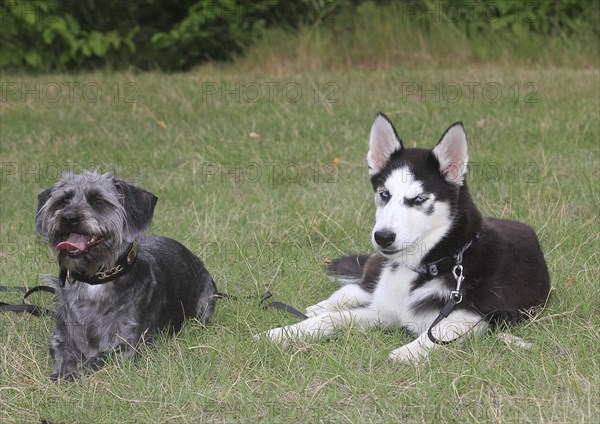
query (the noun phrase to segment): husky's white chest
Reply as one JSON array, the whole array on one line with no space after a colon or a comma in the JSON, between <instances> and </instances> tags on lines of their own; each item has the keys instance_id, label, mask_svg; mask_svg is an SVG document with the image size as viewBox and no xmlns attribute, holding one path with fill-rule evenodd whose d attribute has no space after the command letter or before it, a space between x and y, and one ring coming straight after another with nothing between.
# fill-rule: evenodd
<instances>
[{"instance_id":1,"label":"husky's white chest","mask_svg":"<svg viewBox=\"0 0 600 424\"><path fill-rule=\"evenodd\" d=\"M417 304L423 306L426 302L449 297L450 291L440 279L432 279L419 287L413 288L415 280L419 277L418 273L402 266L395 267L388 266L383 269L372 299L371 307L377 310L383 321L398 324L409 328L425 326L433 321L439 312L435 308L415 307ZM415 332L419 331L415 328Z\"/></svg>"}]
</instances>

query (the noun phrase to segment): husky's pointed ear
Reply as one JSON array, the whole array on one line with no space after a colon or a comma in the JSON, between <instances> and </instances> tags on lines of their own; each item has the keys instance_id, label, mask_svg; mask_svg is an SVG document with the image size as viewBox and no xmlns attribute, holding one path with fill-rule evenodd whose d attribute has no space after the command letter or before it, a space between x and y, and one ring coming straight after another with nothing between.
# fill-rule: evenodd
<instances>
[{"instance_id":1,"label":"husky's pointed ear","mask_svg":"<svg viewBox=\"0 0 600 424\"><path fill-rule=\"evenodd\" d=\"M466 173L468 160L467 147L467 138L463 126L461 122L456 122L448 128L432 152L439 163L439 172L447 181L461 186L464 182L464 177Z\"/></svg>"},{"instance_id":2,"label":"husky's pointed ear","mask_svg":"<svg viewBox=\"0 0 600 424\"><path fill-rule=\"evenodd\" d=\"M388 117L382 113L378 113L373 123L370 134L369 143L369 149L367 157L367 161L370 175L376 175L386 165L393 153L402 150L402 143L396 132L396 131Z\"/></svg>"}]
</instances>

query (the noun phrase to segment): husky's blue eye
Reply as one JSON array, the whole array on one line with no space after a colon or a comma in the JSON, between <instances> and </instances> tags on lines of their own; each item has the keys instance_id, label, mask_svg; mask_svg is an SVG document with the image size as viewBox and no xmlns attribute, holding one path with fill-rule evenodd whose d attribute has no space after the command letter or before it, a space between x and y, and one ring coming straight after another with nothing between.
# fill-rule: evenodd
<instances>
[{"instance_id":1,"label":"husky's blue eye","mask_svg":"<svg viewBox=\"0 0 600 424\"><path fill-rule=\"evenodd\" d=\"M389 201L389 200L391 196L388 190L380 190L379 189L378 194L381 200L385 202Z\"/></svg>"},{"instance_id":2,"label":"husky's blue eye","mask_svg":"<svg viewBox=\"0 0 600 424\"><path fill-rule=\"evenodd\" d=\"M419 195L414 198L412 203L415 205L420 205L424 203L429 198L424 195Z\"/></svg>"}]
</instances>

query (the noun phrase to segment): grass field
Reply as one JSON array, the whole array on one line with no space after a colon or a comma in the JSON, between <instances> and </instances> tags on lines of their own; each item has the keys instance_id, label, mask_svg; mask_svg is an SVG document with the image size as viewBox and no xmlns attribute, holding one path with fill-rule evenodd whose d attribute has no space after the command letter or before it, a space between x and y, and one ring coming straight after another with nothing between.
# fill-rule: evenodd
<instances>
[{"instance_id":1,"label":"grass field","mask_svg":"<svg viewBox=\"0 0 600 424\"><path fill-rule=\"evenodd\" d=\"M190 321L176 338L161 338L136 361L111 364L92 376L73 383L51 383L47 344L53 330L52 319L10 314L0 314L0 422L22 422L306 422L598 422L600 415L600 378L599 189L599 69L457 65L450 68L424 67L409 69L394 67L372 71L253 74L209 65L187 74L132 73L2 77L1 130L0 285L36 286L39 273L56 272L54 253L38 238L33 225L37 193L53 184L63 169L101 168L144 187L160 197L149 233L173 236L201 255L221 290L238 298L221 301L208 328ZM533 320L510 331L533 344L530 350L517 349L492 336L437 350L420 363L400 365L387 360L387 353L412 339L402 332L347 330L331 341L295 344L289 351L252 338L253 334L296 320L291 315L258 307L258 297L268 288L276 299L302 309L330 295L337 287L324 276L324 261L346 253L372 251L368 235L375 215L365 161L368 131L376 111L388 113L407 146L432 147L450 124L462 119L469 139L470 184L474 199L484 214L526 221L538 231L551 274L553 290L550 305ZM0 301L19 302L19 293L0 293ZM32 301L53 307L50 296L41 295Z\"/></svg>"}]
</instances>

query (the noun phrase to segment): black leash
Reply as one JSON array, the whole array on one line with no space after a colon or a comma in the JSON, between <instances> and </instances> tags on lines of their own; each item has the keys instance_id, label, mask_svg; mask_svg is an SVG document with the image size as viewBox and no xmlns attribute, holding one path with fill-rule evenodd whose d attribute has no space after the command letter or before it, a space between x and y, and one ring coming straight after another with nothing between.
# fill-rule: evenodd
<instances>
[{"instance_id":1,"label":"black leash","mask_svg":"<svg viewBox=\"0 0 600 424\"><path fill-rule=\"evenodd\" d=\"M432 333L432 329L450 314L454 309L456 305L462 302L463 298L463 294L462 283L465 278L463 271L462 261L464 253L479 236L478 233L475 238L466 244L453 256L454 264L452 268L452 274L456 282L456 287L451 293L448 301L442 309L437 317L428 329L427 334L430 341L439 345L447 345L457 340L460 336L455 339L447 341L440 340L434 337ZM518 313L505 310L498 310L490 312L483 317L476 325L480 322L489 320L493 330L501 322L516 322L518 319ZM433 276L437 275L439 270L436 265L443 261L447 264L447 257L434 263L426 265L422 267L422 272ZM432 268L436 274L431 273Z\"/></svg>"},{"instance_id":2,"label":"black leash","mask_svg":"<svg viewBox=\"0 0 600 424\"><path fill-rule=\"evenodd\" d=\"M282 310L295 316L303 320L309 318L300 311L288 305L281 302L275 301L269 302L268 304L264 304L265 301L273 296L273 295L270 291L266 291L261 297L259 303L259 307L264 309L268 308L272 308ZM223 299L238 300L237 296L233 296L226 293L218 292L213 296L219 299ZM256 297L253 295L244 296L246 300L250 300Z\"/></svg>"},{"instance_id":3,"label":"black leash","mask_svg":"<svg viewBox=\"0 0 600 424\"><path fill-rule=\"evenodd\" d=\"M309 318L305 314L298 310L286 304L277 301L273 301L263 306L263 302L271 297L272 297L272 292L268 291L263 294L259 303L259 306L262 306L264 308L273 308L285 311L303 320Z\"/></svg>"},{"instance_id":4,"label":"black leash","mask_svg":"<svg viewBox=\"0 0 600 424\"><path fill-rule=\"evenodd\" d=\"M24 293L28 290L24 287L18 287L4 286L0 286L0 292L19 291Z\"/></svg>"},{"instance_id":5,"label":"black leash","mask_svg":"<svg viewBox=\"0 0 600 424\"><path fill-rule=\"evenodd\" d=\"M0 302L0 311L23 313L28 313L34 316L38 317L46 315L53 316L53 312L48 309L40 307L36 305L26 303L26 299L32 294L40 291L55 294L55 288L50 286L40 285L42 286L36 286L28 290L24 287L20 287L0 286L0 291L15 291L24 292L23 300L21 304L11 304Z\"/></svg>"},{"instance_id":6,"label":"black leash","mask_svg":"<svg viewBox=\"0 0 600 424\"><path fill-rule=\"evenodd\" d=\"M0 292L18 291L24 293L22 304L11 304L0 302L0 312L6 312L29 313L34 316L39 317L45 315L53 315L53 312L45 308L40 307L36 305L26 303L26 299L32 294L38 292L45 292L55 294L56 290L54 287L43 285L32 287L29 291L26 287L22 287L0 286ZM259 306L263 308L272 308L282 310L304 320L308 318L305 314L290 306L281 302L275 301L262 305L265 301L273 296L271 292L269 290L260 297ZM222 292L218 292L213 296L219 299L226 299L237 300L237 297ZM255 296L247 296L246 299L251 299Z\"/></svg>"},{"instance_id":7,"label":"black leash","mask_svg":"<svg viewBox=\"0 0 600 424\"><path fill-rule=\"evenodd\" d=\"M456 288L451 293L450 298L430 327L427 332L428 339L436 344L443 345L449 344L456 340L445 341L437 339L433 336L432 331L433 327L435 326L444 319L453 311L454 307L462 301L463 295L461 286L464 276L462 273L462 266L459 262L453 269L453 275L457 283Z\"/></svg>"},{"instance_id":8,"label":"black leash","mask_svg":"<svg viewBox=\"0 0 600 424\"><path fill-rule=\"evenodd\" d=\"M450 293L450 298L437 317L427 331L427 335L430 341L436 344L443 345L449 344L456 340L445 341L437 339L432 335L432 328L444 319L452 312L456 305L462 302L463 298L463 291L461 286L464 279L462 262L464 253L480 235L478 233L475 238L466 243L453 257L454 265L452 268L452 274L456 282L456 288ZM435 275L439 274L436 266L425 265L425 273L430 273L431 268L435 268Z\"/></svg>"}]
</instances>

